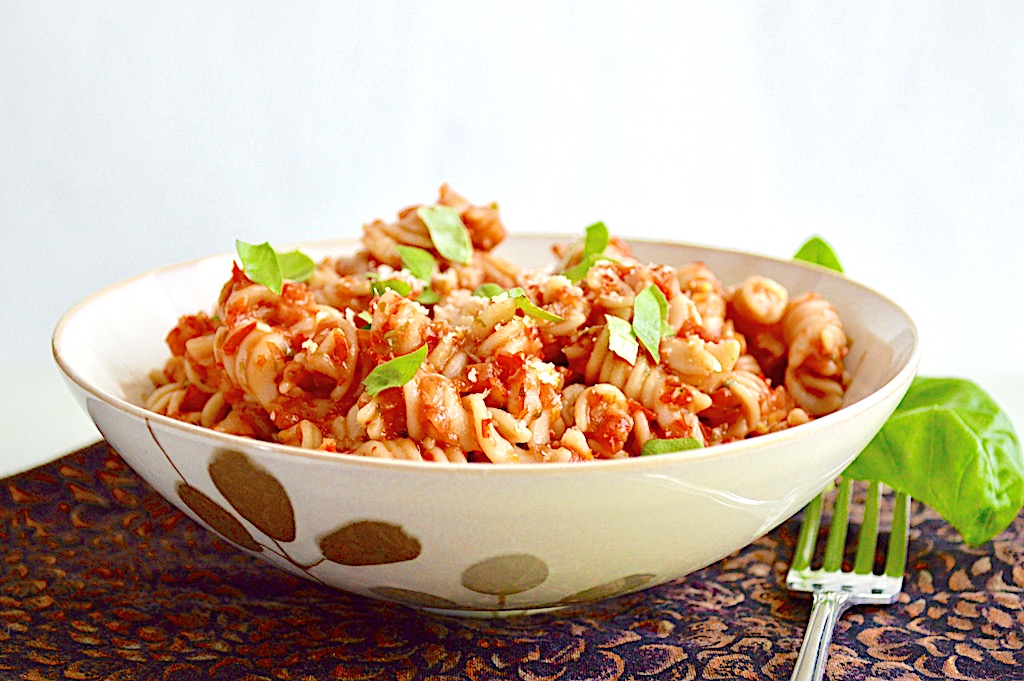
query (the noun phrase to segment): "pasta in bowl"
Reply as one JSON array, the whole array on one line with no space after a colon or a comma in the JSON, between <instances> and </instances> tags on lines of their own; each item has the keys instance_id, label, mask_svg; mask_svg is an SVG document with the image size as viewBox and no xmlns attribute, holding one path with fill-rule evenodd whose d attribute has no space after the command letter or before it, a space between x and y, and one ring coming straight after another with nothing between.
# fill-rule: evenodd
<instances>
[{"instance_id":1,"label":"pasta in bowl","mask_svg":"<svg viewBox=\"0 0 1024 681\"><path fill-rule=\"evenodd\" d=\"M70 385L109 443L157 490L189 515L241 548L283 569L344 590L419 607L465 614L508 614L594 601L662 583L714 562L768 531L806 503L852 460L894 410L917 369L918 345L914 324L896 304L855 282L817 267L739 252L662 242L622 242L597 223L579 235L506 236L495 206L474 206L445 186L437 203L403 210L394 221L368 223L360 240L308 243L286 253L240 243L237 252L156 270L96 294L67 313L54 333L54 353Z\"/></svg>"},{"instance_id":2,"label":"pasta in bowl","mask_svg":"<svg viewBox=\"0 0 1024 681\"><path fill-rule=\"evenodd\" d=\"M555 242L556 263L532 270L495 253L506 233L494 207L473 205L444 186L437 204L404 209L391 224L378 220L365 226L360 249L349 255L303 260L302 281L261 282L265 264L279 258L269 245L240 245L241 265L235 263L211 313L185 314L166 337L173 356L153 378L159 387L145 401L151 411L216 430L290 445L374 457L442 462L574 462L633 456L681 439L691 446L719 444L793 427L840 408L849 378L844 363L849 341L835 307L811 290L790 299L788 289L770 277L754 273L729 288L701 260L674 265L641 261L601 223L590 226L580 243Z\"/></svg>"}]
</instances>

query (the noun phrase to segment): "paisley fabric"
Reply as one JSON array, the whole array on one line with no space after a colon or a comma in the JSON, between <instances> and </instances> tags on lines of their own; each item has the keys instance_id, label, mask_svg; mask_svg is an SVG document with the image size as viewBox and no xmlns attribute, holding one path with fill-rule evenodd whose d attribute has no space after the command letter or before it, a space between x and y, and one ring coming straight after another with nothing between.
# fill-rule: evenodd
<instances>
[{"instance_id":1,"label":"paisley fabric","mask_svg":"<svg viewBox=\"0 0 1024 681\"><path fill-rule=\"evenodd\" d=\"M809 612L809 601L786 592L784 580L800 524L797 517L731 556L684 579L598 604L511 619L462 619L440 616L330 590L277 570L211 536L161 498L103 442L1 483L0 503L0 679L315 679L490 680L789 679ZM897 604L884 608L855 608L841 618L831 650L827 679L1024 679L1024 515L990 544L969 548L932 510L915 503L906 588Z\"/></svg>"}]
</instances>

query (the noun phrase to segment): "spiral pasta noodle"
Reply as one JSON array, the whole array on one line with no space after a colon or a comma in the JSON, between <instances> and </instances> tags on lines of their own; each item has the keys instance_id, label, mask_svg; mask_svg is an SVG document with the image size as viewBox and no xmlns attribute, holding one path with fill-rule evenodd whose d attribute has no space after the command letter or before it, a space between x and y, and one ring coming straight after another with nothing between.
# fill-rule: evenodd
<instances>
[{"instance_id":1,"label":"spiral pasta noodle","mask_svg":"<svg viewBox=\"0 0 1024 681\"><path fill-rule=\"evenodd\" d=\"M788 362L785 374L785 385L800 405L809 413L816 416L832 412L840 407L849 381L843 361L848 351L847 338L837 311L829 302L812 292L808 292L793 300L788 307L782 320Z\"/></svg>"},{"instance_id":2,"label":"spiral pasta noodle","mask_svg":"<svg viewBox=\"0 0 1024 681\"><path fill-rule=\"evenodd\" d=\"M611 236L552 246L558 261L546 267L513 263L495 252L507 234L495 204L475 205L444 184L434 205L403 208L394 219L366 222L357 252L320 260L301 281L284 279L278 290L236 262L211 311L184 315L166 337L171 356L154 375L146 406L154 412L202 427L302 448L401 461L500 464L589 461L639 456L651 441L684 438L708 447L794 427L841 407L849 379L843 362L849 343L835 307L811 291L794 296L777 282L756 274L728 288L705 263L660 264L638 262L626 242Z\"/></svg>"},{"instance_id":3,"label":"spiral pasta noodle","mask_svg":"<svg viewBox=\"0 0 1024 681\"><path fill-rule=\"evenodd\" d=\"M698 326L709 339L717 339L721 337L726 327L726 299L722 283L710 268L704 262L691 262L675 268L682 292L685 291L693 303L699 316Z\"/></svg>"}]
</instances>

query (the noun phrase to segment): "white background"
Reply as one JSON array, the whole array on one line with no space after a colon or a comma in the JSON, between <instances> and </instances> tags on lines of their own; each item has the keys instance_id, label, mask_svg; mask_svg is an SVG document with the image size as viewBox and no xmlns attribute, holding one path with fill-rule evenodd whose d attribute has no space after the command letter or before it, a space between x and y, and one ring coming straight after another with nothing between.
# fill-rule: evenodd
<instances>
[{"instance_id":1,"label":"white background","mask_svg":"<svg viewBox=\"0 0 1024 681\"><path fill-rule=\"evenodd\" d=\"M234 238L274 243L358 234L362 224L412 203L431 202L444 180L475 202L498 201L511 231L576 231L599 219L620 235L669 238L789 257L808 236L820 233L837 249L848 275L891 296L916 318L924 340L923 374L966 376L983 385L1024 425L1024 324L1020 299L1024 286L1024 5L1017 2L702 2L698 3L576 2L342 2L319 5L273 2L52 2L0 0L0 236L2 240L0 356L0 474L98 438L61 383L49 354L49 334L63 311L99 287L162 264L233 249Z\"/></svg>"}]
</instances>

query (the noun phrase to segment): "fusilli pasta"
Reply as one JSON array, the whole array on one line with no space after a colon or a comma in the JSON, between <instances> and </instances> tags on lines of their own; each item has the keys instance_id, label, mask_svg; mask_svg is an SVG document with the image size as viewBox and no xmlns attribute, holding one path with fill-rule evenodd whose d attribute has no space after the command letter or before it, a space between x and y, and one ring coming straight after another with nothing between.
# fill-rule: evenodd
<instances>
[{"instance_id":1,"label":"fusilli pasta","mask_svg":"<svg viewBox=\"0 0 1024 681\"><path fill-rule=\"evenodd\" d=\"M796 426L841 407L849 378L843 362L849 344L836 308L811 291L793 297L780 283L756 274L729 289L705 263L647 264L635 259L627 243L596 230L585 242L552 245L558 261L545 269L525 269L494 252L506 233L495 204L476 206L444 185L433 207L446 222L439 227L420 205L401 210L394 221L375 220L363 226L362 247L354 254L323 259L303 281L284 281L278 293L236 262L213 310L183 316L166 337L171 356L152 376L154 385L145 405L152 411L203 427L298 447L380 458L445 463L487 462L500 463L569 462L639 456L651 440L686 438L707 447Z\"/></svg>"}]
</instances>

